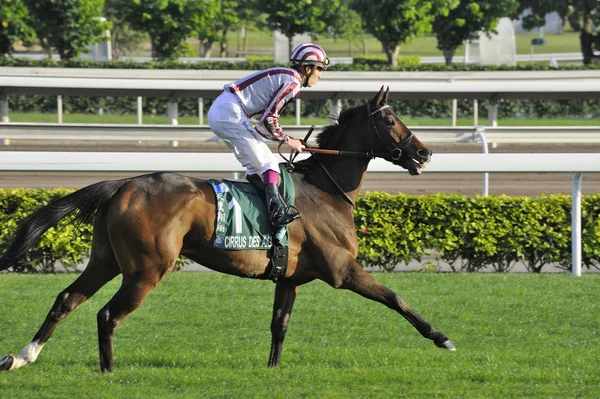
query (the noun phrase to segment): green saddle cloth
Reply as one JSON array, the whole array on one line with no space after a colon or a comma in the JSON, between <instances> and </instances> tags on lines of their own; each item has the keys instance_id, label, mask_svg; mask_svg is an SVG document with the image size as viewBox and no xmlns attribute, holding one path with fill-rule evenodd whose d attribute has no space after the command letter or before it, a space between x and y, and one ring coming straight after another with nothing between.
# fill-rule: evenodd
<instances>
[{"instance_id":1,"label":"green saddle cloth","mask_svg":"<svg viewBox=\"0 0 600 399\"><path fill-rule=\"evenodd\" d=\"M253 184L243 181L221 180L211 179L206 181L212 186L216 196L217 212L215 223L215 237L212 247L229 250L268 249L272 247L274 239L284 246L289 245L288 232L286 226L273 231L269 219L264 198L264 192L262 188L258 190ZM295 200L295 191L292 179L287 169L280 164L281 182L279 190L287 205L293 205Z\"/></svg>"}]
</instances>

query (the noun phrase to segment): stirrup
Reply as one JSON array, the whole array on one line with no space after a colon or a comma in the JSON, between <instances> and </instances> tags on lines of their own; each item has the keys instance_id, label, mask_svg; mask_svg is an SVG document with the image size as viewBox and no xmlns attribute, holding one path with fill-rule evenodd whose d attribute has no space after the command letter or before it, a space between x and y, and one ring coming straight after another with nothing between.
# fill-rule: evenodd
<instances>
[{"instance_id":1,"label":"stirrup","mask_svg":"<svg viewBox=\"0 0 600 399\"><path fill-rule=\"evenodd\" d=\"M289 214L285 214L280 212L274 212L274 214L270 215L269 216L271 224L276 227L282 227L292 222L297 219L301 217L300 213Z\"/></svg>"}]
</instances>

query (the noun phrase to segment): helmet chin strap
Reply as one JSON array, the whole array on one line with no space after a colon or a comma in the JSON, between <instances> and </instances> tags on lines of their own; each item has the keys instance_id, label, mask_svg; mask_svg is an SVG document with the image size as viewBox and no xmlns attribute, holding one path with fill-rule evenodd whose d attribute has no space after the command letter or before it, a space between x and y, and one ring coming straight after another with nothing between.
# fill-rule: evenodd
<instances>
[{"instance_id":1,"label":"helmet chin strap","mask_svg":"<svg viewBox=\"0 0 600 399\"><path fill-rule=\"evenodd\" d=\"M304 74L305 78L302 87L308 87L308 84L309 80L314 73L316 69L316 67L312 66L312 67L309 66L310 69L311 67L311 71L309 74Z\"/></svg>"},{"instance_id":2,"label":"helmet chin strap","mask_svg":"<svg viewBox=\"0 0 600 399\"><path fill-rule=\"evenodd\" d=\"M310 73L307 74L305 69L306 65L294 65L293 67L302 75L303 79L302 83L302 87L308 87L308 82L310 78L314 73L316 69L317 68L313 66L309 66L307 67L312 68Z\"/></svg>"}]
</instances>

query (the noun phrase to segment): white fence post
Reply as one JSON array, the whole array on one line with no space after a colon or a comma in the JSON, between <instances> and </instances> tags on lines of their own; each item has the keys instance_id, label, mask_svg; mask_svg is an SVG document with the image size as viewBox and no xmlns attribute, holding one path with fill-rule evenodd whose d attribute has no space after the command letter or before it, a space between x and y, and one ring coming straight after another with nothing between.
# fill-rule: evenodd
<instances>
[{"instance_id":1,"label":"white fence post","mask_svg":"<svg viewBox=\"0 0 600 399\"><path fill-rule=\"evenodd\" d=\"M58 95L57 98L57 111L58 123L63 123L63 108L62 95Z\"/></svg>"},{"instance_id":2,"label":"white fence post","mask_svg":"<svg viewBox=\"0 0 600 399\"><path fill-rule=\"evenodd\" d=\"M0 122L5 123L9 122L9 113L8 96L4 94L0 95Z\"/></svg>"},{"instance_id":3,"label":"white fence post","mask_svg":"<svg viewBox=\"0 0 600 399\"><path fill-rule=\"evenodd\" d=\"M10 121L9 118L8 96L3 94L4 95L0 95L0 123L7 123ZM4 145L10 145L10 139L8 138L1 138L1 144Z\"/></svg>"},{"instance_id":4,"label":"white fence post","mask_svg":"<svg viewBox=\"0 0 600 399\"><path fill-rule=\"evenodd\" d=\"M494 127L498 126L497 120L498 110L498 105L496 100L490 100L488 106L488 126L492 126Z\"/></svg>"},{"instance_id":5,"label":"white fence post","mask_svg":"<svg viewBox=\"0 0 600 399\"><path fill-rule=\"evenodd\" d=\"M298 97L295 101L295 114L296 124L298 127L301 123L301 101Z\"/></svg>"},{"instance_id":6,"label":"white fence post","mask_svg":"<svg viewBox=\"0 0 600 399\"><path fill-rule=\"evenodd\" d=\"M573 173L572 196L572 274L575 276L581 276L581 269L582 253L581 232L582 228L581 223L581 197L582 173Z\"/></svg>"},{"instance_id":7,"label":"white fence post","mask_svg":"<svg viewBox=\"0 0 600 399\"><path fill-rule=\"evenodd\" d=\"M204 123L204 113L203 98L199 98L198 101L198 111L199 121L199 125L203 125Z\"/></svg>"},{"instance_id":8,"label":"white fence post","mask_svg":"<svg viewBox=\"0 0 600 399\"><path fill-rule=\"evenodd\" d=\"M169 124L174 125L178 125L178 103L172 99L168 101L168 116ZM170 146L174 147L178 147L178 142L177 140L173 140L171 141L170 142Z\"/></svg>"},{"instance_id":9,"label":"white fence post","mask_svg":"<svg viewBox=\"0 0 600 399\"><path fill-rule=\"evenodd\" d=\"M479 136L481 140L482 144L482 150L484 154L488 154L488 147L486 138L484 133L485 131L485 127L481 126L477 126L475 130L476 132ZM483 194L486 198L487 197L489 192L489 174L490 173L487 172L483 173Z\"/></svg>"},{"instance_id":10,"label":"white fence post","mask_svg":"<svg viewBox=\"0 0 600 399\"><path fill-rule=\"evenodd\" d=\"M452 127L456 127L457 125L457 99L453 99L452 102Z\"/></svg>"},{"instance_id":11,"label":"white fence post","mask_svg":"<svg viewBox=\"0 0 600 399\"><path fill-rule=\"evenodd\" d=\"M143 105L142 101L143 101L141 96L138 96L137 99L137 124L140 125L144 122L142 122L143 114Z\"/></svg>"}]
</instances>

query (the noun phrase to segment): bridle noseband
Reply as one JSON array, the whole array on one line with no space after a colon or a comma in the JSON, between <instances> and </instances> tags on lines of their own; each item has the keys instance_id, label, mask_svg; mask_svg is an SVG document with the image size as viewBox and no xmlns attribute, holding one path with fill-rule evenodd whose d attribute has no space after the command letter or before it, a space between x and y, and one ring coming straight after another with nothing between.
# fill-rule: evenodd
<instances>
[{"instance_id":1,"label":"bridle noseband","mask_svg":"<svg viewBox=\"0 0 600 399\"><path fill-rule=\"evenodd\" d=\"M376 123L373 121L373 129L378 138L390 152L388 154L382 153L370 153L373 154L372 158L379 157L385 158L389 157L392 161L398 161L401 157L403 153L413 140L414 134L409 130L409 135L398 144L392 139L389 144L385 141L379 132ZM367 129L367 142L371 131L370 127L372 119L376 114L382 113L384 109L389 108L389 104L384 104L377 107L372 111L370 109L370 102L366 102L367 110L369 120Z\"/></svg>"}]
</instances>

